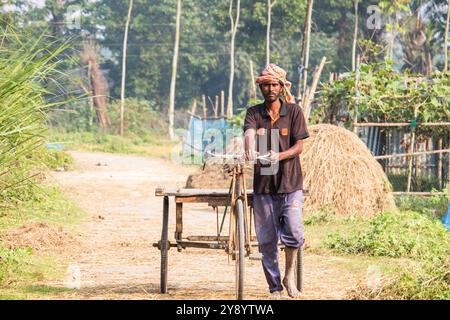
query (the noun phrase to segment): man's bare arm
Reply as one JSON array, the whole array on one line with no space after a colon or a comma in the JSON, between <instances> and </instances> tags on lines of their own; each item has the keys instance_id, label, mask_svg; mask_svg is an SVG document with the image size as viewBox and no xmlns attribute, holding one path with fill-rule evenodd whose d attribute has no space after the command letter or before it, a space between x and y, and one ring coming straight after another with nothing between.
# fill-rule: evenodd
<instances>
[{"instance_id":1,"label":"man's bare arm","mask_svg":"<svg viewBox=\"0 0 450 320\"><path fill-rule=\"evenodd\" d=\"M246 161L250 161L254 160L255 156L255 136L256 130L254 129L247 129L245 132L244 139L245 155Z\"/></svg>"},{"instance_id":2,"label":"man's bare arm","mask_svg":"<svg viewBox=\"0 0 450 320\"><path fill-rule=\"evenodd\" d=\"M285 151L279 153L279 161L296 157L296 156L300 155L303 149L303 140L297 140L295 144L292 147Z\"/></svg>"}]
</instances>

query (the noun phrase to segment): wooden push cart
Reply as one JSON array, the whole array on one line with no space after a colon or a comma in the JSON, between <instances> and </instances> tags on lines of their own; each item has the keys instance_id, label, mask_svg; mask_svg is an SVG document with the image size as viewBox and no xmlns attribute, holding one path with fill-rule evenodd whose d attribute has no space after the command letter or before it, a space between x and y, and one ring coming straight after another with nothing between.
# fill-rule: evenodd
<instances>
[{"instance_id":1,"label":"wooden push cart","mask_svg":"<svg viewBox=\"0 0 450 320\"><path fill-rule=\"evenodd\" d=\"M231 179L230 189L166 189L162 187L155 190L155 195L163 198L163 219L161 240L153 245L161 251L161 264L160 293L167 293L168 267L168 252L170 248L176 248L180 252L188 247L208 249L221 249L230 254L235 263L236 285L236 298L240 300L244 298L245 257L256 258L259 256L253 253L253 248L257 246L256 238L252 235L253 193L246 189L242 165L238 163L230 167ZM214 209L216 213L217 226L216 235L194 236L183 236L183 207L190 203L206 203ZM169 197L174 197L176 209L176 225L174 237L174 241L169 241L168 235L169 213ZM302 249L299 248L297 258L297 290L302 291ZM223 225L229 209L229 229L227 235L222 235ZM221 223L219 223L219 207L225 207Z\"/></svg>"}]
</instances>

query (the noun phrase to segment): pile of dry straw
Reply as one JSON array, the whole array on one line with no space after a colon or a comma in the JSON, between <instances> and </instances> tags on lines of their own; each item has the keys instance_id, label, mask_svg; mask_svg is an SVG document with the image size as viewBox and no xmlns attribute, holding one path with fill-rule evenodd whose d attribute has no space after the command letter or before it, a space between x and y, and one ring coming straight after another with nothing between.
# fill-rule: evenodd
<instances>
[{"instance_id":1,"label":"pile of dry straw","mask_svg":"<svg viewBox=\"0 0 450 320\"><path fill-rule=\"evenodd\" d=\"M380 164L374 158L364 143L353 133L343 128L326 124L309 126L310 137L304 141L304 147L301 157L301 162L304 179L304 189L309 190L309 196L305 197L304 209L306 213L325 209L334 211L336 214L347 215L351 214L370 215L381 212L387 209L395 209L395 205L388 180ZM191 188L229 188L230 179L223 171L220 164L206 164L205 169L189 177L186 187ZM248 188L252 188L252 169L248 168L246 175Z\"/></svg>"}]
</instances>

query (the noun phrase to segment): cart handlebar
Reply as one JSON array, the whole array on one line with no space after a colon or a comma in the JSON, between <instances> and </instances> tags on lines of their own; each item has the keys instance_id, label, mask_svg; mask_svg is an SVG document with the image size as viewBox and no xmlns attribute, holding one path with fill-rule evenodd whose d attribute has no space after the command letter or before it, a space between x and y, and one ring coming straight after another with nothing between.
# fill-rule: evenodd
<instances>
[{"instance_id":1,"label":"cart handlebar","mask_svg":"<svg viewBox=\"0 0 450 320\"><path fill-rule=\"evenodd\" d=\"M208 150L206 153L212 157L224 159L244 160L245 160L245 156L243 153L237 154L220 154L212 153L212 152ZM265 160L269 161L270 159L270 154L265 154L267 155L259 155L254 158L260 160Z\"/></svg>"}]
</instances>

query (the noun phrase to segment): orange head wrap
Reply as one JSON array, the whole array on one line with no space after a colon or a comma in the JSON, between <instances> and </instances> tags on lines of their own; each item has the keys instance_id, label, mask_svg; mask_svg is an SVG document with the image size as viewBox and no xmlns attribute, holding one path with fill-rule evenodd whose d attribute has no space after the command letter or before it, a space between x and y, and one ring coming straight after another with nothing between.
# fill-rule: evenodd
<instances>
[{"instance_id":1,"label":"orange head wrap","mask_svg":"<svg viewBox=\"0 0 450 320\"><path fill-rule=\"evenodd\" d=\"M286 76L286 71L280 67L276 65L271 63L265 68L257 79L256 78L256 83L259 84L269 81L276 81L280 82L283 86L283 96L286 102L290 103L294 102L294 98L290 92L290 89L292 85L291 82L287 81Z\"/></svg>"}]
</instances>

